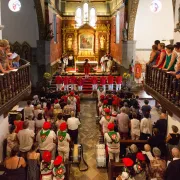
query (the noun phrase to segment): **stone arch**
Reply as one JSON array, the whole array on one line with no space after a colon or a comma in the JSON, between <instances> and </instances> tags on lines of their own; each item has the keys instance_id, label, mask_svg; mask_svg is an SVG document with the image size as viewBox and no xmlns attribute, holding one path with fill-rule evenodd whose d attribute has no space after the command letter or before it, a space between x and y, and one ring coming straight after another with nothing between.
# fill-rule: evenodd
<instances>
[{"instance_id":1,"label":"stone arch","mask_svg":"<svg viewBox=\"0 0 180 180\"><path fill-rule=\"evenodd\" d=\"M39 40L44 40L45 38L45 6L44 2L45 4L44 0L34 0L36 10L37 16L38 25L39 29Z\"/></svg>"}]
</instances>

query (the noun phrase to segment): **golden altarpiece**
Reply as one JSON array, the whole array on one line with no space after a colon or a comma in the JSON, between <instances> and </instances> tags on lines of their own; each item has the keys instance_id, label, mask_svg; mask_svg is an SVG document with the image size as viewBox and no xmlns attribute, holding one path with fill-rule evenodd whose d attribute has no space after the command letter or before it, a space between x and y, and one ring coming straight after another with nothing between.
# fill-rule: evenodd
<instances>
[{"instance_id":1,"label":"golden altarpiece","mask_svg":"<svg viewBox=\"0 0 180 180\"><path fill-rule=\"evenodd\" d=\"M75 61L84 61L87 57L90 61L94 61L99 62L100 59L104 54L109 53L110 39L110 24L97 24L96 27L93 27L88 24L84 24L78 28L73 25L64 25L63 30L62 28L63 34L63 53L66 54L70 55L71 53L74 57Z\"/></svg>"}]
</instances>

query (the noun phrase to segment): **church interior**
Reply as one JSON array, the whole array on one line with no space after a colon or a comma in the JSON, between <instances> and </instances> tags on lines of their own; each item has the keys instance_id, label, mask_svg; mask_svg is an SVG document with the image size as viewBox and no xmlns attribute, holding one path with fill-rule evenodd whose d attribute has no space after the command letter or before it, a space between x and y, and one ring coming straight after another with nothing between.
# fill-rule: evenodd
<instances>
[{"instance_id":1,"label":"church interior","mask_svg":"<svg viewBox=\"0 0 180 180\"><path fill-rule=\"evenodd\" d=\"M180 0L31 0L0 0L0 179L5 180L150 180L180 180L180 31Z\"/></svg>"}]
</instances>

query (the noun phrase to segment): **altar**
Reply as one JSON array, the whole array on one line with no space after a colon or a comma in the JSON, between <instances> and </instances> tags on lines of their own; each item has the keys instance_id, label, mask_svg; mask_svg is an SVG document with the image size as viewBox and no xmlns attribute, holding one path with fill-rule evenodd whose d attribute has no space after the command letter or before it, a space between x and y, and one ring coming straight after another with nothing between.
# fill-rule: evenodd
<instances>
[{"instance_id":1,"label":"altar","mask_svg":"<svg viewBox=\"0 0 180 180\"><path fill-rule=\"evenodd\" d=\"M83 73L84 71L84 61L76 61L75 64L75 72ZM90 73L96 72L96 71L98 68L98 62L96 61L89 61L88 63L90 64L91 68L90 69Z\"/></svg>"},{"instance_id":2,"label":"altar","mask_svg":"<svg viewBox=\"0 0 180 180\"><path fill-rule=\"evenodd\" d=\"M76 67L75 68L76 70L79 69L82 71L82 63L83 65L85 58L89 59L89 63L92 64L92 71L93 73L93 68L96 68L100 62L100 58L107 53L109 53L110 35L110 24L98 24L94 27L90 26L90 25L86 23L79 27L78 27L71 25L70 24L63 27L63 53L68 55L72 54L74 58Z\"/></svg>"}]
</instances>

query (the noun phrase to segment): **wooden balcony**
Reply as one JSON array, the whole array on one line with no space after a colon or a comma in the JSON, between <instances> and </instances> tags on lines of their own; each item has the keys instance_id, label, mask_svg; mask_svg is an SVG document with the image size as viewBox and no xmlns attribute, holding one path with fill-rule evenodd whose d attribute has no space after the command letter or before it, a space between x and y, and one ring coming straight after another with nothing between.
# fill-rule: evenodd
<instances>
[{"instance_id":1,"label":"wooden balcony","mask_svg":"<svg viewBox=\"0 0 180 180\"><path fill-rule=\"evenodd\" d=\"M180 79L176 79L175 75L171 73L169 73L161 69L150 67L152 66L146 65L146 69L145 86L145 91L157 100L165 110L167 110L170 115L174 114L180 117Z\"/></svg>"},{"instance_id":2,"label":"wooden balcony","mask_svg":"<svg viewBox=\"0 0 180 180\"><path fill-rule=\"evenodd\" d=\"M17 71L15 72L12 71L4 75L0 74L0 115L7 113L13 107L20 101L24 98L30 95L31 91L30 74L30 63L27 61L23 59L20 60L20 65L21 65Z\"/></svg>"}]
</instances>

